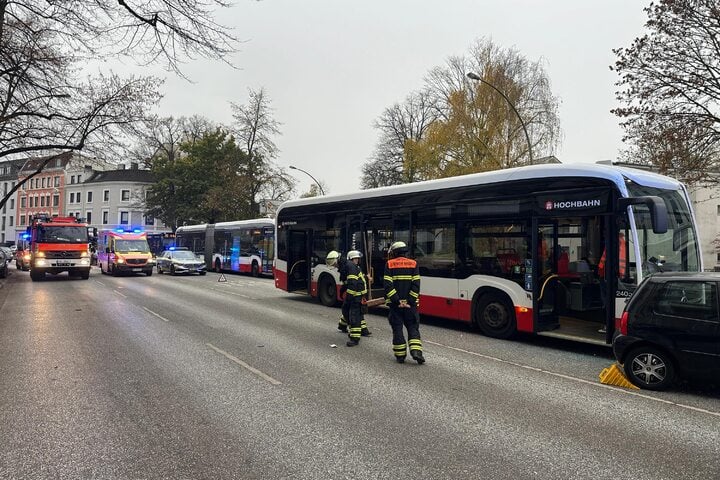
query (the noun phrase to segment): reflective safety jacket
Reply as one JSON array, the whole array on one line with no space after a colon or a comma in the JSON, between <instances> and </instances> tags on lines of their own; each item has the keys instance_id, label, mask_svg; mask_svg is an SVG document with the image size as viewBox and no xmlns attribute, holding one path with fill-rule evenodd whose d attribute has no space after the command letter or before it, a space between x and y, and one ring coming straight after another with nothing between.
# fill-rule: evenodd
<instances>
[{"instance_id":1,"label":"reflective safety jacket","mask_svg":"<svg viewBox=\"0 0 720 480\"><path fill-rule=\"evenodd\" d=\"M365 277L360 268L360 267L351 261L347 261L347 276L345 284L347 288L346 293L346 297L350 303L362 303L362 300L367 292L367 285Z\"/></svg>"},{"instance_id":2,"label":"reflective safety jacket","mask_svg":"<svg viewBox=\"0 0 720 480\"><path fill-rule=\"evenodd\" d=\"M398 306L401 300L405 300L409 304L413 306L417 306L419 302L420 286L420 280L419 269L415 260L400 256L389 260L385 265L384 280L384 288L386 301L386 305L394 306Z\"/></svg>"}]
</instances>

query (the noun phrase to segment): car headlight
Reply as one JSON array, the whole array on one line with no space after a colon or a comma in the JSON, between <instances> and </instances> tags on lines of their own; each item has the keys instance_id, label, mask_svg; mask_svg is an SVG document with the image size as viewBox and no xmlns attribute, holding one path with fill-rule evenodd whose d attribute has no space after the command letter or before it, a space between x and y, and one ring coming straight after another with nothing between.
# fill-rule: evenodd
<instances>
[{"instance_id":1,"label":"car headlight","mask_svg":"<svg viewBox=\"0 0 720 480\"><path fill-rule=\"evenodd\" d=\"M37 251L36 253L35 251L35 256L39 258L44 258L45 256L45 252L43 251Z\"/></svg>"},{"instance_id":2,"label":"car headlight","mask_svg":"<svg viewBox=\"0 0 720 480\"><path fill-rule=\"evenodd\" d=\"M118 264L122 264L125 263L125 262L124 258L120 257L116 257L116 261Z\"/></svg>"}]
</instances>

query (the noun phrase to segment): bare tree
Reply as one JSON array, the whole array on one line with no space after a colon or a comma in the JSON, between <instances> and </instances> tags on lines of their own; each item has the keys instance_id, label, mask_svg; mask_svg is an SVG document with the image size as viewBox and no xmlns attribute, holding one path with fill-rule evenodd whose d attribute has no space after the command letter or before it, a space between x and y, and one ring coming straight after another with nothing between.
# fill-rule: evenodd
<instances>
[{"instance_id":1,"label":"bare tree","mask_svg":"<svg viewBox=\"0 0 720 480\"><path fill-rule=\"evenodd\" d=\"M248 156L248 160L243 173L249 181L249 187L254 201L253 208L259 215L259 203L260 199L275 200L285 199L293 189L295 184L291 176L274 165L273 160L279 152L272 137L280 134L279 128L280 124L274 117L270 99L263 87L257 91L248 90L249 100L247 104L238 104L231 102L233 113L234 123L232 127L238 144L243 147Z\"/></svg>"},{"instance_id":2,"label":"bare tree","mask_svg":"<svg viewBox=\"0 0 720 480\"><path fill-rule=\"evenodd\" d=\"M221 0L145 0L134 5L122 0L0 0L0 159L71 151L100 152L106 158L125 151L131 127L147 116L146 111L159 100L159 80L151 77L123 79L111 73L82 80L77 71L82 62L116 56L130 57L144 65L159 64L178 74L182 60L198 56L224 60L232 50L234 39L226 29L212 20L212 8L228 6ZM1 208L23 181L0 201Z\"/></svg>"},{"instance_id":3,"label":"bare tree","mask_svg":"<svg viewBox=\"0 0 720 480\"><path fill-rule=\"evenodd\" d=\"M384 110L380 117L375 121L374 126L380 133L380 138L370 161L363 165L363 172L361 183L362 188L372 188L416 181L414 169L405 169L405 148L408 141L419 141L424 135L430 124L438 118L438 110L427 91L421 91L410 94L402 104L398 103Z\"/></svg>"},{"instance_id":4,"label":"bare tree","mask_svg":"<svg viewBox=\"0 0 720 480\"><path fill-rule=\"evenodd\" d=\"M201 116L196 115L191 117L163 117L153 116L143 121L133 125L133 136L136 140L136 144L129 154L132 159L148 168L152 168L153 160L160 157L172 164L182 153L181 145L188 142L192 144L205 137L206 134L213 132L220 126L214 122Z\"/></svg>"},{"instance_id":5,"label":"bare tree","mask_svg":"<svg viewBox=\"0 0 720 480\"><path fill-rule=\"evenodd\" d=\"M720 10L715 0L658 0L645 8L648 19L645 25L648 33L635 39L629 47L613 50L618 59L611 68L619 74L617 98L622 105L612 111L621 118L626 134L624 139L629 148L623 154L628 161L651 164L665 172L676 172L680 178L690 181L717 180L717 175L707 175L708 170L715 170L719 167L720 131Z\"/></svg>"}]
</instances>

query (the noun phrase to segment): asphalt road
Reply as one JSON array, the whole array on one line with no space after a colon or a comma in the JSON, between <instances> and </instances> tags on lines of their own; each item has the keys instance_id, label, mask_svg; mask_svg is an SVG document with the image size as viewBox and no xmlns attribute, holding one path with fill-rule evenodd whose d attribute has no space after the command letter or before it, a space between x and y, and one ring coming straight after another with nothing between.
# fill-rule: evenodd
<instances>
[{"instance_id":1,"label":"asphalt road","mask_svg":"<svg viewBox=\"0 0 720 480\"><path fill-rule=\"evenodd\" d=\"M610 349L530 336L507 342L487 338L463 326L425 318L421 330L427 364L397 364L392 357L390 329L381 312L367 316L373 335L350 349L336 327L339 310L323 307L309 298L276 290L273 281L229 274L223 284L213 272L204 277L108 277L94 270L89 280L71 280L64 276L33 284L27 273L14 271L0 289L0 478L68 478L413 479L586 479L708 479L720 477L720 390L689 385L664 393L631 391L599 384L598 373L612 362Z\"/></svg>"}]
</instances>

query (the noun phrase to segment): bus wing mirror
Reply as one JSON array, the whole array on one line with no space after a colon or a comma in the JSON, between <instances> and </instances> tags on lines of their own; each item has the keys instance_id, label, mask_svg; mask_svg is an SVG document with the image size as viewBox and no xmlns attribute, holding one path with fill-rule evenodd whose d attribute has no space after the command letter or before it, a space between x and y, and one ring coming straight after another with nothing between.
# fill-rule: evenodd
<instances>
[{"instance_id":1,"label":"bus wing mirror","mask_svg":"<svg viewBox=\"0 0 720 480\"><path fill-rule=\"evenodd\" d=\"M649 209L654 233L659 234L667 233L668 227L668 216L666 204L659 196L644 196L640 197L620 198L617 202L618 211L623 211L629 206L639 204L645 204Z\"/></svg>"}]
</instances>

